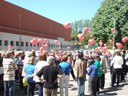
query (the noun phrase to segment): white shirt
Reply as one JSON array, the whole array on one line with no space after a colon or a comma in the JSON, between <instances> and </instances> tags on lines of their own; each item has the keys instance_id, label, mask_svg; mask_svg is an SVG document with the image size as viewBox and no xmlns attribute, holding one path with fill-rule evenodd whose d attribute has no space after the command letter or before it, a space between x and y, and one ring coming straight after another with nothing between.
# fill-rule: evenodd
<instances>
[{"instance_id":1,"label":"white shirt","mask_svg":"<svg viewBox=\"0 0 128 96\"><path fill-rule=\"evenodd\" d=\"M120 56L115 56L112 61L111 64L112 65L113 64L114 69L122 68L123 62L123 58Z\"/></svg>"},{"instance_id":2,"label":"white shirt","mask_svg":"<svg viewBox=\"0 0 128 96\"><path fill-rule=\"evenodd\" d=\"M128 54L126 54L125 59L126 61L126 65L128 65Z\"/></svg>"},{"instance_id":3,"label":"white shirt","mask_svg":"<svg viewBox=\"0 0 128 96\"><path fill-rule=\"evenodd\" d=\"M40 82L39 78L35 75L41 70L39 69L43 68L45 66L50 65L45 61L38 61L35 67L34 76L34 78L33 78L35 82Z\"/></svg>"}]
</instances>

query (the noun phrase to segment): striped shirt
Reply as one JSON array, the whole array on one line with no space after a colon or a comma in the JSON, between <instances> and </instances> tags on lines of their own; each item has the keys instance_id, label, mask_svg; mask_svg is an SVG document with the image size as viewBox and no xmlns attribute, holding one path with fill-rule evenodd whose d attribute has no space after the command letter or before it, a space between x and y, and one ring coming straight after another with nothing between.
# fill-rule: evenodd
<instances>
[{"instance_id":1,"label":"striped shirt","mask_svg":"<svg viewBox=\"0 0 128 96\"><path fill-rule=\"evenodd\" d=\"M13 59L8 58L4 58L3 60L3 64L4 76L3 80L6 81L16 80L15 79L15 66L17 66L13 63Z\"/></svg>"}]
</instances>

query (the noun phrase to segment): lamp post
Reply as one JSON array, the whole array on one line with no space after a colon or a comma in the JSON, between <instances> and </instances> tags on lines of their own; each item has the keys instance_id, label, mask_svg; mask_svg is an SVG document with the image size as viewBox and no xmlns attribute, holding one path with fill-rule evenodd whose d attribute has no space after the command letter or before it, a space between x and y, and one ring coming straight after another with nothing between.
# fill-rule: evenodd
<instances>
[{"instance_id":1,"label":"lamp post","mask_svg":"<svg viewBox=\"0 0 128 96\"><path fill-rule=\"evenodd\" d=\"M19 32L21 29L21 14L19 14ZM19 50L21 50L21 34L19 37Z\"/></svg>"},{"instance_id":2,"label":"lamp post","mask_svg":"<svg viewBox=\"0 0 128 96\"><path fill-rule=\"evenodd\" d=\"M112 18L114 21L113 25L114 23L114 27L113 40L113 49L115 52L115 38L116 34L115 27L115 18Z\"/></svg>"}]
</instances>

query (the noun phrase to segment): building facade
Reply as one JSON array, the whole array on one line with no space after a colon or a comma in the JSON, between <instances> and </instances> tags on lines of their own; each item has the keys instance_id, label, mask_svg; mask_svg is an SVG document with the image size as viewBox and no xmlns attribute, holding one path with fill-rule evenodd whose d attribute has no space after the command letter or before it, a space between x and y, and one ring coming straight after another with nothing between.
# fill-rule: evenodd
<instances>
[{"instance_id":1,"label":"building facade","mask_svg":"<svg viewBox=\"0 0 128 96\"><path fill-rule=\"evenodd\" d=\"M70 42L71 32L71 28L67 29L61 24L47 18L37 14L28 10L15 5L3 0L1 0L0 3L0 40L0 50L6 50L8 45L11 45L14 49L25 50L29 50L33 49L37 50L42 46L38 44L36 45L31 45L30 42L33 38L40 39L48 38L48 46L47 50L56 49L58 49L58 45L54 43L54 40L58 40L63 50L66 50L69 45L72 49L72 45Z\"/></svg>"}]
</instances>

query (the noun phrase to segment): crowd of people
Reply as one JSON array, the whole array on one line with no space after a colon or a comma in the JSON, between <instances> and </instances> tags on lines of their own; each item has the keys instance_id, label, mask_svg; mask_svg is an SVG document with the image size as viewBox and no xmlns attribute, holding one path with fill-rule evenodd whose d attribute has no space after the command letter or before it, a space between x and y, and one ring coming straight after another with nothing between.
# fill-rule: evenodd
<instances>
[{"instance_id":1,"label":"crowd of people","mask_svg":"<svg viewBox=\"0 0 128 96\"><path fill-rule=\"evenodd\" d=\"M109 54L105 52L97 51L99 52L89 51L74 51L76 50L70 51L58 51L50 52L44 51L37 54L34 50L25 52L23 51L8 50L2 54L0 54L0 63L2 63L3 67L4 75L3 73L4 89L4 96L14 96L15 90L15 83L19 81L19 88L24 89L24 93L28 96L34 96L34 91L37 84L38 88L38 96L57 96L57 92L58 86L59 84L60 92L60 96L69 96L69 91L70 73L72 77L77 83L78 87L78 96L84 96L85 94L91 96L96 96L100 93L100 89L104 89L105 83L105 72L106 74L109 69L110 71L111 81L111 85L112 87L116 86L118 87L120 82L127 80L126 76L128 71L128 51L122 50L124 51L117 51ZM86 86L85 81L88 82L88 86ZM87 91L86 93L85 91L85 87ZM65 93L64 91L65 88Z\"/></svg>"}]
</instances>

